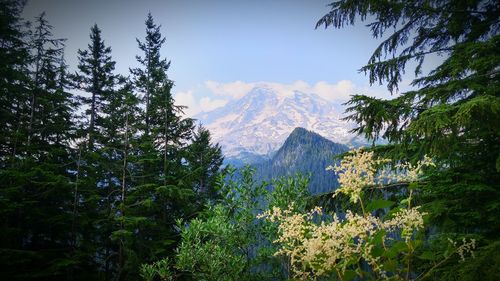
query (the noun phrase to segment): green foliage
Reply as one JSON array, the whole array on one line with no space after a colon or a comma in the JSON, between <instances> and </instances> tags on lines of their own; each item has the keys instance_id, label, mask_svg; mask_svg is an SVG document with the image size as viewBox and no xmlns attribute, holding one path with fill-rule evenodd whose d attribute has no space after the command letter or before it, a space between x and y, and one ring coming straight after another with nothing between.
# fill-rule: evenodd
<instances>
[{"instance_id":1,"label":"green foliage","mask_svg":"<svg viewBox=\"0 0 500 281\"><path fill-rule=\"evenodd\" d=\"M486 249L488 245L497 243L500 223L496 214L500 211L498 201L500 197L498 163L500 152L500 122L498 89L499 41L498 17L499 7L495 1L354 1L346 0L332 3L330 12L320 19L317 26L341 28L345 25L353 25L357 19L367 22L374 38L384 38L367 63L361 70L369 75L370 83L387 82L388 89L392 92L396 91L403 74L414 63L417 77L411 84L415 89L386 100L356 94L348 103L349 120L355 121L359 125L354 131L372 139L383 137L392 144L375 149L380 153L393 158L415 160L425 154L432 155L440 168L427 179L428 183L417 198L429 213L436 232L442 234L463 236L472 233L479 235L480 251ZM444 59L428 73L422 73L424 61L430 55L440 55ZM446 276L457 276L460 271L454 263L435 278ZM480 268L478 261L472 260L466 268Z\"/></svg>"},{"instance_id":2,"label":"green foliage","mask_svg":"<svg viewBox=\"0 0 500 281\"><path fill-rule=\"evenodd\" d=\"M193 188L201 195L207 198L213 198L217 196L215 188L220 166L222 165L223 160L221 148L218 144L212 146L210 132L200 125L193 135L192 143L187 147L185 155L186 160L188 161L190 166L189 168L194 179Z\"/></svg>"},{"instance_id":3,"label":"green foliage","mask_svg":"<svg viewBox=\"0 0 500 281\"><path fill-rule=\"evenodd\" d=\"M307 201L310 197L310 193L308 189L309 185L309 177L302 175L298 173L294 176L274 178L272 181L272 191L267 194L267 201L270 208L274 207L287 208L293 203L295 208L299 210L305 210Z\"/></svg>"},{"instance_id":4,"label":"green foliage","mask_svg":"<svg viewBox=\"0 0 500 281\"><path fill-rule=\"evenodd\" d=\"M245 245L244 233L239 229L240 225L233 223L229 214L229 210L219 204L206 211L206 219L194 219L184 226L181 233L182 241L178 249L177 260L176 266L182 271L190 272L194 280L251 280L245 277L245 272L247 265L247 258L240 248Z\"/></svg>"},{"instance_id":5,"label":"green foliage","mask_svg":"<svg viewBox=\"0 0 500 281\"><path fill-rule=\"evenodd\" d=\"M375 200L371 200L367 203L366 210L366 211L371 212L375 211L379 209L384 209L389 208L395 204L395 202L393 201L381 199L373 199Z\"/></svg>"},{"instance_id":6,"label":"green foliage","mask_svg":"<svg viewBox=\"0 0 500 281\"><path fill-rule=\"evenodd\" d=\"M146 281L153 281L157 279L157 276L160 281L170 281L174 280L172 272L170 272L169 268L170 264L170 260L167 258L161 260L150 265L146 264L142 264L140 271L140 276Z\"/></svg>"},{"instance_id":7,"label":"green foliage","mask_svg":"<svg viewBox=\"0 0 500 281\"><path fill-rule=\"evenodd\" d=\"M308 195L308 179L300 175L293 177L274 179L270 192L266 188L266 183L257 184L254 178L255 170L246 165L236 176L234 169L228 168L224 174L219 174L217 181L217 188L220 197L217 201L209 203L208 208L199 217L186 222L179 220L177 225L181 230L181 242L177 249L176 263L169 268L178 270L178 278L185 280L254 280L258 278L284 280L288 274L288 261L271 255L276 250L271 243L276 237L276 227L272 224L255 219L255 215L267 205L272 206L287 206L292 202L297 202L294 207L299 211L304 211ZM150 268L154 265L147 265L143 268Z\"/></svg>"},{"instance_id":8,"label":"green foliage","mask_svg":"<svg viewBox=\"0 0 500 281\"><path fill-rule=\"evenodd\" d=\"M459 280L470 281L477 280L480 275L482 280L486 280L491 281L500 279L500 273L498 269L500 265L500 255L498 254L500 250L500 242L493 242L477 250L474 260L470 262L464 263L454 267L455 271L443 271L441 275L436 276L440 276L441 280Z\"/></svg>"},{"instance_id":9,"label":"green foliage","mask_svg":"<svg viewBox=\"0 0 500 281\"><path fill-rule=\"evenodd\" d=\"M332 159L342 153L347 151L348 147L344 145L335 143L315 133L299 127L294 130L285 141L281 148L273 155L272 159L254 166L257 170L256 175L262 180L269 181L273 178L284 176L292 176L297 173L306 174L310 173L309 191L313 194L328 192L339 186L335 174L326 171L324 168L331 164Z\"/></svg>"},{"instance_id":10,"label":"green foliage","mask_svg":"<svg viewBox=\"0 0 500 281\"><path fill-rule=\"evenodd\" d=\"M310 200L311 193L309 192L310 186L310 178L298 173L293 176L282 176L271 180L271 189L266 195L267 208L271 208L276 207L284 209L289 208L297 212L306 212L308 203ZM260 221L262 225L259 236L261 244L256 259L259 264L267 266L260 271L261 277L266 279L273 278L280 280L285 280L291 277L290 270L290 259L275 256L274 254L277 250L277 246L272 243L278 238L278 230L275 224L265 221Z\"/></svg>"},{"instance_id":11,"label":"green foliage","mask_svg":"<svg viewBox=\"0 0 500 281\"><path fill-rule=\"evenodd\" d=\"M422 167L433 164L426 159L414 166L400 163L395 167L396 171L389 172L388 167L384 167L383 178L370 176L376 172L380 162L387 162L387 160L374 160L373 153L356 150L352 155L346 156L335 170L339 172L339 181L343 184L333 195L341 194L357 200L349 200L351 206L346 209L339 209L334 213L325 213L318 206L309 211L295 209L293 204L283 208L273 206L258 218L264 218L274 226L275 236L273 243L277 245L274 254L289 258L292 276L298 280L308 280L320 278L331 280L355 280L359 278L366 280L420 280L432 275L446 263L457 264L457 258L464 262L472 263L465 257L473 253L476 243L474 236L463 239L460 245L452 239L439 245L448 245L440 251L425 251L424 220L425 213L419 211L419 206L412 206L412 196L418 189L411 184L421 179ZM383 183L396 176L398 185L409 187L398 191L399 198L398 202L381 199L374 199L367 191L375 188L383 191L387 186ZM361 205L354 212L351 205Z\"/></svg>"},{"instance_id":12,"label":"green foliage","mask_svg":"<svg viewBox=\"0 0 500 281\"><path fill-rule=\"evenodd\" d=\"M2 224L0 247L0 280L138 280L141 263L160 260L142 274L162 280L173 278L167 270L165 257L173 255L180 235L174 221L179 218L193 217L212 195L222 158L219 146L211 144L209 131L201 128L195 133L192 119L182 118L182 107L176 105L171 93L173 82L166 77L168 63L160 58L161 37L149 14L147 24L147 42L158 44L152 49L143 46L148 63L144 72L149 79L146 84L115 75L110 47L105 46L101 31L96 25L92 26L88 48L78 52L78 72L68 76L64 56L64 39L53 38L51 26L43 13L35 19L34 25L28 25L20 17L25 1L0 1L0 92L0 119L5 127L0 137L0 209ZM137 90L143 90L145 84L150 91L146 108ZM68 90L70 86L88 94L76 99ZM78 115L85 111L90 119Z\"/></svg>"}]
</instances>

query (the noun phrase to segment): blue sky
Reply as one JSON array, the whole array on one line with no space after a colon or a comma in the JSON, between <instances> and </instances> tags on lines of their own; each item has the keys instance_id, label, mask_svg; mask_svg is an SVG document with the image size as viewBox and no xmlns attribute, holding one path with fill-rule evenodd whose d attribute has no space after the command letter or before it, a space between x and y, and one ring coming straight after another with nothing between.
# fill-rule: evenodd
<instances>
[{"instance_id":1,"label":"blue sky","mask_svg":"<svg viewBox=\"0 0 500 281\"><path fill-rule=\"evenodd\" d=\"M177 84L174 90L178 103L190 106L189 115L210 110L244 94L247 89L266 81L278 89L296 89L308 92L315 92L326 98L336 101L345 101L349 94L365 92L383 96L387 95L384 87L369 87L367 77L357 71L368 59L371 53L380 42L371 37L368 29L362 24L340 30L319 28L315 30L315 22L328 11L327 4L332 1L316 0L225 0L180 0L176 1L88 0L84 1L70 0L30 0L24 12L25 19L31 19L42 11L46 11L48 20L55 27L54 34L59 37L67 38L66 59L71 68L75 69L77 62L76 51L87 47L90 28L95 22L101 28L106 45L111 46L113 58L117 61L117 72L128 75L128 68L136 66L135 55L139 53L135 38L143 38L145 34L144 23L147 13L151 12L156 22L162 26L161 30L167 41L161 53L173 62L168 76Z\"/></svg>"}]
</instances>

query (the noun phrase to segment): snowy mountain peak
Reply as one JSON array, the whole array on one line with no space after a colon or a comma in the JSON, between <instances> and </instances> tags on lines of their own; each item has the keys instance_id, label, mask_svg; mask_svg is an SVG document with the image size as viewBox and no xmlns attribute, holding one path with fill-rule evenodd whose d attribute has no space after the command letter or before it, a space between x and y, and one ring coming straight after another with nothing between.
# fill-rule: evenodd
<instances>
[{"instance_id":1,"label":"snowy mountain peak","mask_svg":"<svg viewBox=\"0 0 500 281\"><path fill-rule=\"evenodd\" d=\"M230 102L224 106L213 111L194 116L212 132L214 141L220 143L226 156L236 158L240 155L251 153L264 156L274 152L280 147L291 132L298 126L318 133L333 141L341 143L348 143L354 136L348 131L353 127L341 119L342 115L337 108L340 108L338 104L334 104L314 94L297 91L287 91L279 92L263 85L254 88L241 98Z\"/></svg>"}]
</instances>

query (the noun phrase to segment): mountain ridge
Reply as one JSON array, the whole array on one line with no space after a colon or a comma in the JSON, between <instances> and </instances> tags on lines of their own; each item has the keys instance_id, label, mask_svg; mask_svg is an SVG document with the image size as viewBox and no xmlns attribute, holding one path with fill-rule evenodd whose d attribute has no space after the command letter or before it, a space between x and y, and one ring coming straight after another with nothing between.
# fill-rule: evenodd
<instances>
[{"instance_id":1,"label":"mountain ridge","mask_svg":"<svg viewBox=\"0 0 500 281\"><path fill-rule=\"evenodd\" d=\"M333 142L314 132L297 126L292 132L271 159L255 165L257 177L262 180L269 180L281 176L288 176L296 173L311 174L309 190L313 194L328 192L338 187L337 176L331 171L326 171L326 167L335 163L334 157L349 150L346 145Z\"/></svg>"},{"instance_id":2,"label":"mountain ridge","mask_svg":"<svg viewBox=\"0 0 500 281\"><path fill-rule=\"evenodd\" d=\"M292 131L298 126L318 133L330 140L339 143L350 143L355 136L350 131L354 125L342 120L343 115L340 111L341 105L330 102L312 93L304 93L299 91L279 92L263 85L252 89L246 95L239 99L231 101L224 106L209 112L200 113L194 117L212 132L214 142L219 142L227 159L239 159L243 161L247 159L253 162L272 158L269 156L278 150Z\"/></svg>"}]
</instances>

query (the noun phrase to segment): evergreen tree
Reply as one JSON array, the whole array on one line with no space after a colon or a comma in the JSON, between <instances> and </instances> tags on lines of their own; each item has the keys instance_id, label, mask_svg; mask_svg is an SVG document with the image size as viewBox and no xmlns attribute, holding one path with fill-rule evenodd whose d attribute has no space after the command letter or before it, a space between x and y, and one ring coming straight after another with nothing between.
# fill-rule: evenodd
<instances>
[{"instance_id":1,"label":"evergreen tree","mask_svg":"<svg viewBox=\"0 0 500 281\"><path fill-rule=\"evenodd\" d=\"M41 13L35 20L36 25L31 40L30 45L33 50L32 59L32 81L30 101L30 115L28 127L28 145L34 137L39 139L38 133L43 130L43 118L37 118L41 114L48 111L42 108L47 105L43 102L49 100L45 97L43 89L52 90L57 88L57 78L58 72L57 67L63 63L62 59L64 43L64 39L54 39L51 31L53 27L50 25L45 17L45 13ZM38 125L40 128L36 128Z\"/></svg>"},{"instance_id":2,"label":"evergreen tree","mask_svg":"<svg viewBox=\"0 0 500 281\"><path fill-rule=\"evenodd\" d=\"M72 167L72 150L69 145L73 138L74 129L71 117L75 105L70 94L65 91L65 73L59 70L60 65L64 63L62 58L61 40L52 38L51 27L42 15L36 21L34 36L28 44L22 36L16 39L18 50L9 51L4 54L18 55L17 59L26 61L18 65L5 63L6 76L15 75L13 80L2 80L5 84L5 94L11 98L11 111L18 121L16 129L11 158L1 164L0 177L5 184L1 188L2 207L1 211L4 223L2 247L1 275L9 280L46 279L61 279L74 265L72 258L67 255L66 251L70 244L70 214L72 198L71 175L68 170ZM2 9L10 6L12 12L20 13L22 5L12 1L8 4L2 3ZM2 121L10 122L8 109L4 107L6 114L2 116ZM5 37L6 41L1 46L11 46L13 37ZM6 18L20 16L14 13L9 15L5 14ZM22 30L20 26L12 25L13 29Z\"/></svg>"},{"instance_id":3,"label":"evergreen tree","mask_svg":"<svg viewBox=\"0 0 500 281\"><path fill-rule=\"evenodd\" d=\"M106 232L108 249L106 255L110 263L107 267L108 275L112 274L119 281L131 271L137 270L128 266L128 257L131 253L130 244L134 234L126 229L128 212L125 202L132 187L132 178L136 169L134 161L137 154L133 147L137 145L137 125L140 120L139 99L134 95L132 83L124 80L122 87L108 96L106 105L103 110L106 116L103 120L103 133L100 137L103 148L99 152L106 158L103 167L106 171L106 183L108 190L106 197L107 204L104 219L108 228Z\"/></svg>"},{"instance_id":4,"label":"evergreen tree","mask_svg":"<svg viewBox=\"0 0 500 281\"><path fill-rule=\"evenodd\" d=\"M29 79L27 73L27 69L29 65L29 48L25 41L26 38L25 21L20 17L25 1L19 1L1 0L0 5L0 78L0 115L3 125L2 133L0 136L0 157L2 169L9 164L9 159L15 158L20 152L21 142L25 140L25 128L29 96L27 91Z\"/></svg>"},{"instance_id":5,"label":"evergreen tree","mask_svg":"<svg viewBox=\"0 0 500 281\"><path fill-rule=\"evenodd\" d=\"M129 70L134 74L136 87L143 93L143 102L145 105L145 134L149 136L150 128L150 119L151 111L155 111L151 107L151 100L156 93L161 90L162 83L169 83L166 73L170 65L170 61L161 58L160 53L160 49L166 40L160 33L160 26L155 24L151 13L148 13L146 21L146 36L143 42L136 38L140 50L145 54L142 56L136 55L137 60L144 68L137 68Z\"/></svg>"},{"instance_id":6,"label":"evergreen tree","mask_svg":"<svg viewBox=\"0 0 500 281\"><path fill-rule=\"evenodd\" d=\"M88 50L78 50L79 62L78 66L79 72L73 76L74 82L77 89L90 93L91 97L82 97L82 104L89 107L86 111L90 118L87 129L88 139L88 146L91 151L94 147L94 142L100 126L103 102L113 89L116 81L116 77L113 73L115 67L115 63L111 57L111 48L105 46L104 41L101 37L101 32L96 23L91 29L90 37L91 43L88 44Z\"/></svg>"},{"instance_id":7,"label":"evergreen tree","mask_svg":"<svg viewBox=\"0 0 500 281\"><path fill-rule=\"evenodd\" d=\"M369 26L375 38L385 38L361 70L368 74L371 82L387 82L389 91L395 91L405 70L414 62L417 78L411 83L415 89L388 100L356 95L348 102L350 115L346 118L359 124L355 131L373 139L384 137L392 144L378 149L380 153L394 154L396 159L406 158L417 159L427 153L440 163L441 170L430 177L421 199L425 203L440 234L447 233L452 236L475 235L480 239L480 256L498 250L500 198L499 182L500 178L500 117L499 76L498 67L500 63L499 48L500 39L498 18L500 5L495 1L359 1L345 0L332 3L330 12L319 21L317 26L341 28L345 25L353 24L358 17L363 21L370 20ZM466 267L455 268L443 273L439 278L456 279L460 271L460 278L473 280L483 272L481 262L474 262ZM427 74L421 73L425 58L435 54L444 56L443 62ZM500 261L497 257L491 266L498 268ZM491 275L482 277L489 280L496 279Z\"/></svg>"},{"instance_id":8,"label":"evergreen tree","mask_svg":"<svg viewBox=\"0 0 500 281\"><path fill-rule=\"evenodd\" d=\"M136 173L131 184L133 187L125 200L126 214L124 218L127 233L134 233L134 240L129 251L132 255L128 257L130 265L138 269L140 264L173 254L173 244L179 238L175 225L175 219L189 215L193 212L193 203L191 199L194 195L189 178L189 171L183 158L185 150L190 140L194 122L188 118L183 118L183 107L175 104L171 91L173 84L166 74L170 64L167 60L161 58L160 49L165 41L160 32L160 28L154 22L152 17L149 13L146 22L146 38L144 42L137 40L140 48L145 55L136 57L143 67L131 70L135 78L135 87L143 93L144 114L138 130L143 133L137 143L137 154L134 158ZM129 278L137 278L138 271L130 273Z\"/></svg>"},{"instance_id":9,"label":"evergreen tree","mask_svg":"<svg viewBox=\"0 0 500 281\"><path fill-rule=\"evenodd\" d=\"M220 167L223 161L223 158L220 145L217 144L213 145L211 139L210 132L202 126L199 125L196 132L193 135L193 139L187 150L186 160L187 160L190 166L189 168L193 176L193 187L195 191L199 193L202 197L215 198L216 194L215 186Z\"/></svg>"},{"instance_id":10,"label":"evergreen tree","mask_svg":"<svg viewBox=\"0 0 500 281\"><path fill-rule=\"evenodd\" d=\"M80 152L77 171L78 177L78 190L75 189L75 235L81 235L75 243L78 248L89 262L95 266L95 270L103 274L105 280L109 280L116 269L116 265L112 257L116 256L117 246L111 239L111 234L116 228L115 218L117 195L120 191L119 178L116 167L119 163L119 155L115 155L115 150L122 148L112 147L118 124L113 124L108 120L117 116L109 116L112 112L109 106L116 106L116 88L119 84L118 76L113 73L115 64L111 56L111 48L106 46L101 36L101 30L95 25L91 27L90 42L87 49L78 51L79 62L78 67L79 71L72 76L73 83L77 89L85 91L91 97L80 97L82 105L86 107L86 113L90 117L87 125L83 123L79 134L80 140L79 146Z\"/></svg>"}]
</instances>

